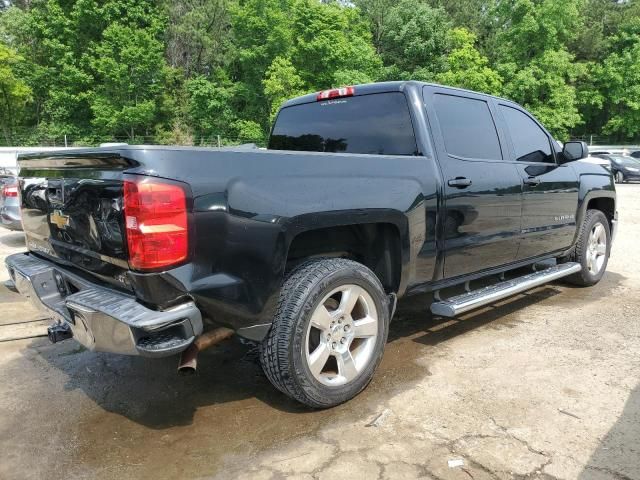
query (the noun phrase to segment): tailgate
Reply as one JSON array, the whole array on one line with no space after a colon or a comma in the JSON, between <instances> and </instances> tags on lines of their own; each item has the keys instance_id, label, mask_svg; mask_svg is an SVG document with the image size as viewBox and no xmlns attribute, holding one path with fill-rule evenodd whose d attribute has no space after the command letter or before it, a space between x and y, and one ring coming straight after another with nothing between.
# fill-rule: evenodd
<instances>
[{"instance_id":1,"label":"tailgate","mask_svg":"<svg viewBox=\"0 0 640 480\"><path fill-rule=\"evenodd\" d=\"M131 161L123 158L117 153L110 153L93 150L79 150L62 152L21 155L18 161L20 168L19 179L23 225L29 250L60 262L91 272L121 285L126 284L125 276L121 274L128 269L127 254L123 208L123 171L132 166Z\"/></svg>"}]
</instances>

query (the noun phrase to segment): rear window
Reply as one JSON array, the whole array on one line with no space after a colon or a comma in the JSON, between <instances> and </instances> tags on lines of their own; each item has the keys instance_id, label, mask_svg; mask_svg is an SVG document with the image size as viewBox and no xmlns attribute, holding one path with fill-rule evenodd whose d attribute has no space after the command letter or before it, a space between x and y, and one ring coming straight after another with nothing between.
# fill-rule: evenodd
<instances>
[{"instance_id":1,"label":"rear window","mask_svg":"<svg viewBox=\"0 0 640 480\"><path fill-rule=\"evenodd\" d=\"M399 92L392 92L334 99L286 107L279 112L269 143L268 149L325 152L337 152L386 155L417 155L415 136L405 95Z\"/></svg>"}]
</instances>

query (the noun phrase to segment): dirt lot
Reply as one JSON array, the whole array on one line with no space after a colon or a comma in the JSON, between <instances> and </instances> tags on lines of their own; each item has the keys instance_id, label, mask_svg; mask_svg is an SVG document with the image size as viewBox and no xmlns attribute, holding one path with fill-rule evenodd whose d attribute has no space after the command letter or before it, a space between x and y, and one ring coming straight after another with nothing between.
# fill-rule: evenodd
<instances>
[{"instance_id":1,"label":"dirt lot","mask_svg":"<svg viewBox=\"0 0 640 480\"><path fill-rule=\"evenodd\" d=\"M263 376L251 348L235 340L202 355L198 376L183 378L175 374L176 359L149 360L86 352L72 341L52 346L44 338L0 342L0 479L145 478L201 478L432 479L549 478L640 480L640 185L623 185L619 189L621 227L605 279L597 286L586 290L555 283L451 322L427 314L428 296L409 299L400 304L382 365L370 387L354 401L329 411L308 411L275 391ZM38 313L0 283L0 338L42 333ZM20 233L0 233L0 256L24 249ZM6 324L34 320L20 327ZM0 267L0 280L7 280L6 272ZM451 459L463 466L448 466Z\"/></svg>"}]
</instances>

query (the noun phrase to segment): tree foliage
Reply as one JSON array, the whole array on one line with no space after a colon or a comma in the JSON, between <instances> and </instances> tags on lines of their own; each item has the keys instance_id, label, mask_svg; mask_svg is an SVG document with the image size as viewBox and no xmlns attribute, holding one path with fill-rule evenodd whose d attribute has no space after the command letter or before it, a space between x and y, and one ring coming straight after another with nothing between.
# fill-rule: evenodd
<instances>
[{"instance_id":1,"label":"tree foliage","mask_svg":"<svg viewBox=\"0 0 640 480\"><path fill-rule=\"evenodd\" d=\"M612 53L606 57L602 66L598 66L595 71L596 81L601 97L601 103L606 110L604 129L605 133L617 134L621 137L633 138L640 136L640 18L624 25L622 31L611 39L611 47Z\"/></svg>"},{"instance_id":2,"label":"tree foliage","mask_svg":"<svg viewBox=\"0 0 640 480\"><path fill-rule=\"evenodd\" d=\"M402 79L433 80L436 74L444 71L446 62L445 53L449 46L449 39L448 32L452 25L445 11L440 8L434 8L419 0L401 0L390 9L386 18L382 35L380 49L386 65L386 71L385 76L389 79Z\"/></svg>"},{"instance_id":3,"label":"tree foliage","mask_svg":"<svg viewBox=\"0 0 640 480\"><path fill-rule=\"evenodd\" d=\"M450 50L446 58L446 66L445 71L438 74L435 78L439 83L497 95L502 92L502 77L490 67L488 58L480 53L475 46L477 36L463 27L453 28L449 33L449 40Z\"/></svg>"},{"instance_id":4,"label":"tree foliage","mask_svg":"<svg viewBox=\"0 0 640 480\"><path fill-rule=\"evenodd\" d=\"M4 143L35 143L68 136L80 144L111 140L221 144L253 141L263 144L277 109L287 98L322 89L381 80L415 79L436 82L508 97L530 109L559 139L588 133L605 134L618 141L640 140L640 0L458 0L357 0L353 3L331 0L31 0L0 3L0 82L2 131Z\"/></svg>"},{"instance_id":5,"label":"tree foliage","mask_svg":"<svg viewBox=\"0 0 640 480\"><path fill-rule=\"evenodd\" d=\"M2 125L5 141L10 142L15 124L18 120L24 106L30 98L31 94L31 89L21 80L17 71L20 63L25 60L5 45L0 44L0 121Z\"/></svg>"}]
</instances>

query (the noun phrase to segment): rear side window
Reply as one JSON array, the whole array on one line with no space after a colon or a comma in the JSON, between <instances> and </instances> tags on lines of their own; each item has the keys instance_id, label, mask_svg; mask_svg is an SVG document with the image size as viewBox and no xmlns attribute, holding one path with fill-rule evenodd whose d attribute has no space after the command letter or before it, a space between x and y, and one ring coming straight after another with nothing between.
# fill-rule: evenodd
<instances>
[{"instance_id":1,"label":"rear side window","mask_svg":"<svg viewBox=\"0 0 640 480\"><path fill-rule=\"evenodd\" d=\"M548 137L538 124L532 120L529 116L514 108L503 105L500 105L500 109L505 121L512 140L517 161L528 162L532 162L555 163Z\"/></svg>"},{"instance_id":2,"label":"rear side window","mask_svg":"<svg viewBox=\"0 0 640 480\"><path fill-rule=\"evenodd\" d=\"M501 149L495 125L488 106L485 101L451 95L438 94L434 95L434 104L438 120L442 131L446 152L451 155L467 158L484 159L502 159Z\"/></svg>"},{"instance_id":3,"label":"rear side window","mask_svg":"<svg viewBox=\"0 0 640 480\"><path fill-rule=\"evenodd\" d=\"M269 142L268 149L326 152L337 152L386 155L417 155L416 141L406 98L401 92L386 93L349 97L291 106L282 109L278 115Z\"/></svg>"}]
</instances>

